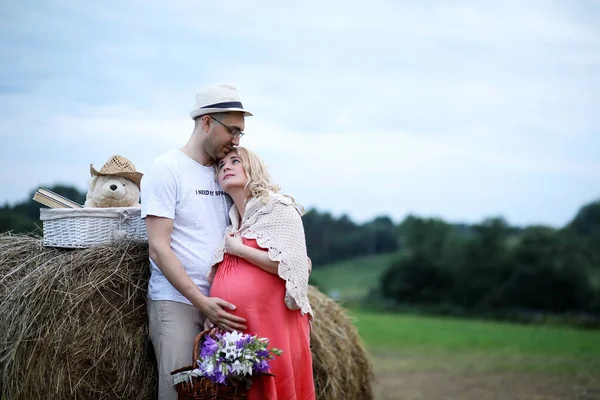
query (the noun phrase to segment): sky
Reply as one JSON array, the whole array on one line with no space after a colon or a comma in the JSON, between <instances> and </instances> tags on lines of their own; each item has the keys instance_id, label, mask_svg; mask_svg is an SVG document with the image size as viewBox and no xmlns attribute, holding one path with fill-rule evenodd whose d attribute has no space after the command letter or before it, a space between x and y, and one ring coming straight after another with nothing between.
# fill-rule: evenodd
<instances>
[{"instance_id":1,"label":"sky","mask_svg":"<svg viewBox=\"0 0 600 400\"><path fill-rule=\"evenodd\" d=\"M345 0L289 2L273 1L235 2L176 0L107 0L100 2L53 0L26 0L0 3L0 172L0 204L24 201L35 188L62 182L86 191L90 164L99 169L114 153L128 157L142 173L159 154L186 144L194 125L189 115L197 91L207 84L226 83L236 86L245 107L255 114L247 120L242 144L257 153L267 164L274 180L303 206L364 222L384 214L399 222L409 214L469 223L500 215L513 225L541 224L559 227L567 223L581 206L600 197L600 1L478 1L361 1Z\"/></svg>"}]
</instances>

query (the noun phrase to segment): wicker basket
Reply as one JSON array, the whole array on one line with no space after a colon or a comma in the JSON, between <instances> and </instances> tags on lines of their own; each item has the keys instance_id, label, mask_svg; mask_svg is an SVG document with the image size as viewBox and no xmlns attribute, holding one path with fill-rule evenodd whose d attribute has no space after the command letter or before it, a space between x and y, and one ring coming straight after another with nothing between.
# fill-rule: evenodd
<instances>
[{"instance_id":1,"label":"wicker basket","mask_svg":"<svg viewBox=\"0 0 600 400\"><path fill-rule=\"evenodd\" d=\"M60 208L48 209L44 208L40 209L40 219L43 223L43 245L51 247L78 248L83 248L115 243L124 240L130 240L138 242L147 242L147 234L145 222L141 217L141 209L137 207L115 207L113 208L88 208L74 209Z\"/></svg>"},{"instance_id":2,"label":"wicker basket","mask_svg":"<svg viewBox=\"0 0 600 400\"><path fill-rule=\"evenodd\" d=\"M190 372L196 368L195 364L198 357L200 348L204 340L205 336L209 334L211 330L205 330L196 337L193 348L192 365L175 370L170 374L177 377L175 386L178 400L243 400L247 399L248 388L241 384L236 386L232 383L228 385L224 385L213 382L206 377L190 375Z\"/></svg>"}]
</instances>

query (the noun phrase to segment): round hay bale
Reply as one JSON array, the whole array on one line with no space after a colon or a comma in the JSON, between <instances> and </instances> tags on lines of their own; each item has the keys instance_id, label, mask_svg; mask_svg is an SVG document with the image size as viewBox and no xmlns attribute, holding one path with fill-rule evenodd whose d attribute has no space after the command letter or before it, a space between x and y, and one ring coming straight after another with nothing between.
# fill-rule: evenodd
<instances>
[{"instance_id":1,"label":"round hay bale","mask_svg":"<svg viewBox=\"0 0 600 400\"><path fill-rule=\"evenodd\" d=\"M15 400L50 398L57 399L153 399L156 372L148 340L145 305L145 298L148 270L148 252L146 246L107 246L78 250L62 250L42 247L40 237L0 235L0 343L0 377L1 387L0 398Z\"/></svg>"},{"instance_id":2,"label":"round hay bale","mask_svg":"<svg viewBox=\"0 0 600 400\"><path fill-rule=\"evenodd\" d=\"M370 358L355 327L350 320L345 310L337 303L314 287L309 285L309 299L315 315L312 327L311 336L311 347L313 359L313 370L317 399L338 400L369 400L374 398L372 385L374 377Z\"/></svg>"},{"instance_id":3,"label":"round hay bale","mask_svg":"<svg viewBox=\"0 0 600 400\"><path fill-rule=\"evenodd\" d=\"M124 244L117 246L103 246L86 249L70 250L42 247L40 237L0 234L0 361L0 398L14 400L39 398L96 400L103 399L151 399L155 398L156 370L153 350L148 336L145 302L149 273L147 245ZM342 307L311 286L309 296L315 315L311 337L314 376L318 399L327 400L347 399L368 400L373 398L371 364L357 332Z\"/></svg>"}]
</instances>

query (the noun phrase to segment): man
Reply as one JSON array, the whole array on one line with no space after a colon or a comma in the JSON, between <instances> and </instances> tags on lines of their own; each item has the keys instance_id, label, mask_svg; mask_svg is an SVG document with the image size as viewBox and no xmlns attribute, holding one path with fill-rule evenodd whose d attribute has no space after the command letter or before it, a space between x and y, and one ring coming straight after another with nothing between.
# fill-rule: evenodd
<instances>
[{"instance_id":1,"label":"man","mask_svg":"<svg viewBox=\"0 0 600 400\"><path fill-rule=\"evenodd\" d=\"M159 400L176 399L176 393L170 373L174 370L191 364L194 339L202 329L206 317L216 325L227 330L246 330L245 320L228 312L236 307L222 299L208 297L209 285L207 278L215 250L223 236L228 222L228 212L231 202L215 181L213 166L216 159L224 157L233 147L238 145L245 125L244 117L253 115L245 110L234 87L229 85L211 85L200 90L196 96L196 107L190 114L195 123L194 130L186 145L163 154L152 163L141 182L142 214L147 226L151 269L151 275L148 288L148 311L150 336L158 363L159 385Z\"/></svg>"}]
</instances>

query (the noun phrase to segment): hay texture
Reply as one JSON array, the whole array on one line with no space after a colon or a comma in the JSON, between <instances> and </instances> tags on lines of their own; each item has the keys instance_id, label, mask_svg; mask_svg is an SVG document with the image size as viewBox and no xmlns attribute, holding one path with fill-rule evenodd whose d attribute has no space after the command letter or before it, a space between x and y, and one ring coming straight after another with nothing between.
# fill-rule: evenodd
<instances>
[{"instance_id":1,"label":"hay texture","mask_svg":"<svg viewBox=\"0 0 600 400\"><path fill-rule=\"evenodd\" d=\"M42 247L40 238L22 236L0 235L0 242L0 347L1 399L8 399L151 399L154 392L155 371L149 347L144 299L148 272L148 254L146 246L108 246L79 250L61 250Z\"/></svg>"},{"instance_id":2,"label":"hay texture","mask_svg":"<svg viewBox=\"0 0 600 400\"><path fill-rule=\"evenodd\" d=\"M153 399L155 395L156 369L152 347L148 337L145 298L149 274L147 246L126 244L75 250L65 250L42 247L40 238L22 235L0 234L0 398L10 400L49 398L55 400L78 399ZM368 356L353 325L342 308L312 286L308 295L316 315L311 338L314 375L318 399L327 400L348 399L372 400L372 370Z\"/></svg>"},{"instance_id":3,"label":"hay texture","mask_svg":"<svg viewBox=\"0 0 600 400\"><path fill-rule=\"evenodd\" d=\"M363 346L362 341L355 327L349 319L344 309L337 303L314 287L310 286L308 296L315 315L311 336L311 348L313 360L313 372L317 399L328 400L369 400L374 398L372 385L374 378L371 362L368 353Z\"/></svg>"}]
</instances>

